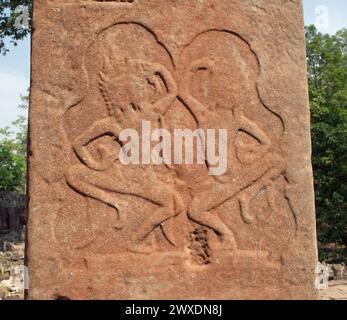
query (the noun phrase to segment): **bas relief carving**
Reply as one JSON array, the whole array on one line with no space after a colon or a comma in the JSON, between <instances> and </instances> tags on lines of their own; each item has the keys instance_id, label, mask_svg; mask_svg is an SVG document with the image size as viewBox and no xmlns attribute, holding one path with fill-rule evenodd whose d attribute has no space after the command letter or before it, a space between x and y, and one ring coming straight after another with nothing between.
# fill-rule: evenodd
<instances>
[{"instance_id":1,"label":"bas relief carving","mask_svg":"<svg viewBox=\"0 0 347 320\"><path fill-rule=\"evenodd\" d=\"M260 72L260 63L255 53L244 39L228 30L210 30L200 33L176 54L170 52L151 29L137 23L118 23L101 32L86 54L84 68L89 80L89 90L81 102L90 115L81 120L81 130L73 131L69 121L65 123L74 156L74 164L68 166L65 173L66 181L70 188L84 197L108 206L116 217L115 234L127 228L132 215L136 214L122 205L121 195L133 202L148 202L154 208L145 214L134 231L124 233L122 241L126 242L126 250L134 253L149 254L157 251L154 234L159 232L172 250L183 251L182 246L188 248L199 264L209 264L214 251L224 249L234 254L242 251L237 227L232 227L232 220L238 220L244 231L255 226L262 231L261 221L257 217L258 206L274 214L280 213L284 216L282 229L291 228L291 236L295 235L295 216L286 192L289 182L286 176L286 162L281 156L280 143L284 120L263 103L258 91L257 83ZM127 128L139 129L143 121L150 121L154 128L172 129L176 124L172 115L179 112L178 108L191 118L194 128L228 129L228 172L221 176L208 176L209 164L190 167L186 165L137 165L125 166L120 163L118 157L122 144L119 139L120 132ZM73 106L66 114L67 119L77 113L78 106ZM234 203L223 215L223 220L217 211L229 207L227 203ZM280 256L286 245L274 253ZM209 238L216 239L213 244L209 243ZM271 224L270 214L266 223ZM266 252L267 248L263 246L260 250ZM121 34L123 41L117 41ZM184 227L184 223L189 225L188 229ZM289 228L285 225L290 220Z\"/></svg>"}]
</instances>

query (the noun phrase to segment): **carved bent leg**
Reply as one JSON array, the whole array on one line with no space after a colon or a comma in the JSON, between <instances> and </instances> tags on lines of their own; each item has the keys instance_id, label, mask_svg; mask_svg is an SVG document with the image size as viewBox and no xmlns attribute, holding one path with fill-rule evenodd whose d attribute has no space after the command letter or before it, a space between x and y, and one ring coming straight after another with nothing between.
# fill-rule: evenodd
<instances>
[{"instance_id":1,"label":"carved bent leg","mask_svg":"<svg viewBox=\"0 0 347 320\"><path fill-rule=\"evenodd\" d=\"M182 199L178 195L174 196L173 191L169 191L169 188L167 188L167 193L163 195L161 206L155 210L153 214L149 215L135 233L133 237L133 242L129 249L131 251L141 253L149 253L153 250L144 243L145 239L149 236L151 232L161 224L166 221L179 215L183 211L184 205Z\"/></svg>"},{"instance_id":2,"label":"carved bent leg","mask_svg":"<svg viewBox=\"0 0 347 320\"><path fill-rule=\"evenodd\" d=\"M112 171L97 171L82 165L76 165L69 170L66 176L66 178L70 186L86 195L107 203L111 205L117 204L115 194L120 194L138 197L148 201L159 206L162 201L162 190L165 190L157 179L155 175L150 174L150 170L137 170L137 168L132 168L132 175L132 179L122 174L122 168L112 168ZM133 178L136 175L136 179Z\"/></svg>"},{"instance_id":3,"label":"carved bent leg","mask_svg":"<svg viewBox=\"0 0 347 320\"><path fill-rule=\"evenodd\" d=\"M165 195L163 195L163 199L162 206L155 210L153 214L148 217L137 231L135 235L134 239L140 241L145 240L150 233L157 227L162 223L180 214L183 210L183 203L182 199L178 196L173 195L172 191L170 191Z\"/></svg>"},{"instance_id":4,"label":"carved bent leg","mask_svg":"<svg viewBox=\"0 0 347 320\"><path fill-rule=\"evenodd\" d=\"M274 181L282 175L285 171L285 164L282 158L275 154L268 154L261 163L266 168L269 170L266 172L251 185L242 191L238 198L240 205L242 219L249 224L253 223L254 219L250 213L250 207L253 200L254 200L261 190L267 190L268 188L272 188ZM267 198L271 207L275 205L275 200L273 195L267 192Z\"/></svg>"},{"instance_id":5,"label":"carved bent leg","mask_svg":"<svg viewBox=\"0 0 347 320\"><path fill-rule=\"evenodd\" d=\"M118 229L122 229L124 227L126 220L125 218L119 210L117 200L108 192L87 181L84 172L89 172L93 170L87 168L83 166L74 166L67 171L66 176L66 180L70 187L77 191L77 192L82 194L86 196L102 202L114 208L117 212L119 219L118 223L115 227Z\"/></svg>"},{"instance_id":6,"label":"carved bent leg","mask_svg":"<svg viewBox=\"0 0 347 320\"><path fill-rule=\"evenodd\" d=\"M165 185L157 179L155 175L151 174L150 170L136 170L137 181L129 179L121 174L121 170L115 173L106 172L95 171L81 165L77 165L69 170L66 176L66 180L71 187L77 191L87 196L103 202L115 208L118 212L120 219L119 227L124 226L125 218L119 210L116 194L132 195L146 200L159 207L150 215L145 219L143 223L135 233L133 237L133 251L139 252L146 251L139 242L143 242L152 231L163 222L178 215L183 209L183 204L179 197L175 193L173 189Z\"/></svg>"},{"instance_id":7,"label":"carved bent leg","mask_svg":"<svg viewBox=\"0 0 347 320\"><path fill-rule=\"evenodd\" d=\"M212 214L207 210L207 206L204 203L204 199L208 199L208 197L214 197L213 193L209 192L207 193L203 193L199 196L195 197L192 202L191 206L188 211L188 217L193 221L203 226L207 227L211 229L219 236L221 240L225 243L233 250L237 250L237 246L235 238L233 233L222 221L218 216Z\"/></svg>"},{"instance_id":8,"label":"carved bent leg","mask_svg":"<svg viewBox=\"0 0 347 320\"><path fill-rule=\"evenodd\" d=\"M222 184L217 182L212 186L210 190L200 193L194 198L191 206L188 211L189 218L198 223L213 229L223 242L228 243L232 248L237 249L236 241L232 232L217 216L211 215L210 211L218 207L222 204L240 194L239 200L246 220L251 220L248 209L250 200L254 198L261 189L272 184L274 180L280 176L285 171L285 166L282 158L274 154L268 154L263 159L261 168L258 163L246 166L238 175L237 179L231 183Z\"/></svg>"},{"instance_id":9,"label":"carved bent leg","mask_svg":"<svg viewBox=\"0 0 347 320\"><path fill-rule=\"evenodd\" d=\"M254 218L250 213L250 207L252 202L262 189L272 188L271 187L273 183L282 173L281 171L276 168L269 170L265 175L254 184L242 192L242 193L238 198L240 205L242 219L248 224L253 224ZM275 201L270 193L268 196L268 200L271 207L273 207Z\"/></svg>"}]
</instances>

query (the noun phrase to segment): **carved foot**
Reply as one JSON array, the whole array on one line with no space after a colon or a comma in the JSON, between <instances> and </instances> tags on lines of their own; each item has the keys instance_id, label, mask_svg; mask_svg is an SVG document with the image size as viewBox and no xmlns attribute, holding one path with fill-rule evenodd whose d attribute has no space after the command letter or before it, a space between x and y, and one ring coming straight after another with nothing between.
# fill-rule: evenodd
<instances>
[{"instance_id":1,"label":"carved foot","mask_svg":"<svg viewBox=\"0 0 347 320\"><path fill-rule=\"evenodd\" d=\"M221 240L218 246L219 249L226 250L235 251L235 253L238 249L236 241L233 233L229 230L227 232L222 235L219 236L220 240Z\"/></svg>"},{"instance_id":2,"label":"carved foot","mask_svg":"<svg viewBox=\"0 0 347 320\"><path fill-rule=\"evenodd\" d=\"M130 252L134 253L145 254L149 254L153 253L155 249L153 245L150 245L144 241L135 241L130 244L129 244L127 248Z\"/></svg>"},{"instance_id":3,"label":"carved foot","mask_svg":"<svg viewBox=\"0 0 347 320\"><path fill-rule=\"evenodd\" d=\"M252 224L254 222L254 218L250 213L250 205L252 200L252 196L250 195L244 194L238 197L239 202L241 211L241 216L244 222L248 224Z\"/></svg>"},{"instance_id":4,"label":"carved foot","mask_svg":"<svg viewBox=\"0 0 347 320\"><path fill-rule=\"evenodd\" d=\"M120 230L124 228L126 224L126 220L124 216L119 212L119 210L117 210L118 212L118 219L114 225L114 227L116 230Z\"/></svg>"}]
</instances>

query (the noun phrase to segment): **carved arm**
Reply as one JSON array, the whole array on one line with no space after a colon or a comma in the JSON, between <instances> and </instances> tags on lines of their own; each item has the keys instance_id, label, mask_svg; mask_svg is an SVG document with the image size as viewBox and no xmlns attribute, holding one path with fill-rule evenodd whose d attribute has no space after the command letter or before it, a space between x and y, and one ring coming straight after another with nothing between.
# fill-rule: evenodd
<instances>
[{"instance_id":1,"label":"carved arm","mask_svg":"<svg viewBox=\"0 0 347 320\"><path fill-rule=\"evenodd\" d=\"M154 110L156 110L160 115L164 115L170 106L174 101L177 97L178 91L177 85L170 72L163 66L159 64L153 64L153 72L155 76L159 76L161 78L165 85L167 89L167 95L160 99L156 102L154 104Z\"/></svg>"},{"instance_id":2,"label":"carved arm","mask_svg":"<svg viewBox=\"0 0 347 320\"><path fill-rule=\"evenodd\" d=\"M254 122L252 121L248 118L242 115L238 116L239 123L238 121L240 127L239 129L244 131L252 136L262 144L265 152L269 149L271 145L271 141L264 131Z\"/></svg>"},{"instance_id":3,"label":"carved arm","mask_svg":"<svg viewBox=\"0 0 347 320\"><path fill-rule=\"evenodd\" d=\"M90 153L87 148L87 145L94 140L105 135L110 134L118 138L121 130L111 118L105 118L107 119L100 120L96 122L76 139L73 147L80 160L89 167L95 170L102 171L108 169L117 158L117 154L109 152L105 147L101 146L99 147L102 157L101 161L97 161Z\"/></svg>"},{"instance_id":4,"label":"carved arm","mask_svg":"<svg viewBox=\"0 0 347 320\"><path fill-rule=\"evenodd\" d=\"M193 75L199 70L206 70L212 72L213 64L212 60L207 58L203 58L192 63L184 76L183 80L182 89L182 98L187 106L195 117L199 124L203 123L209 113L209 109L205 106L197 99L190 93L190 85L192 81Z\"/></svg>"}]
</instances>

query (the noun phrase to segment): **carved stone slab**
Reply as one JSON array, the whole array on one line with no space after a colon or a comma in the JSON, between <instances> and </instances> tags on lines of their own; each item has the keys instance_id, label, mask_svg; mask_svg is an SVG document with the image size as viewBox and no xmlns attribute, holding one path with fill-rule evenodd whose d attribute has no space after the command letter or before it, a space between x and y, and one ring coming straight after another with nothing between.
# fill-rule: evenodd
<instances>
[{"instance_id":1,"label":"carved stone slab","mask_svg":"<svg viewBox=\"0 0 347 320\"><path fill-rule=\"evenodd\" d=\"M299 0L201 0L197 1L167 0L98 1L94 0L36 0L34 4L30 125L28 246L27 254L30 282L28 298L36 299L315 299L314 272L317 257L310 138L310 131L302 5ZM121 131L128 128L144 130L144 123L149 131L159 127L170 133L177 129L227 130L227 160L224 175L211 175L209 160L190 164L151 163L142 149L140 164L125 165L120 161ZM142 138L142 146L152 142Z\"/></svg>"}]
</instances>

